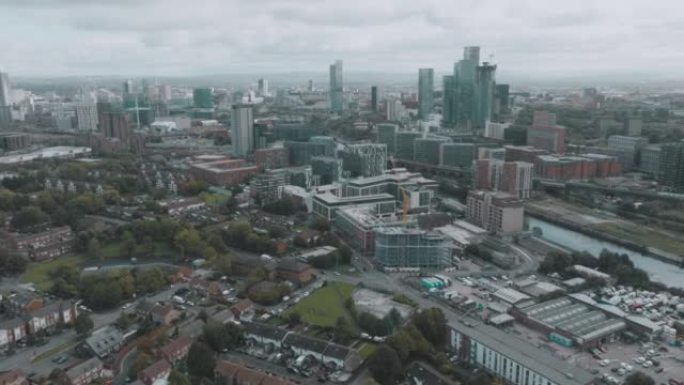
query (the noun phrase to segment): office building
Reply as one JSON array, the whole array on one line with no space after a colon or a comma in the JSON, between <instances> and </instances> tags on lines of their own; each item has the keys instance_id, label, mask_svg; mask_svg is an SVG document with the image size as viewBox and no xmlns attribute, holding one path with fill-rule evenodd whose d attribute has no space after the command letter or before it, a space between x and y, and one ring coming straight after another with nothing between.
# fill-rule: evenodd
<instances>
[{"instance_id":1,"label":"office building","mask_svg":"<svg viewBox=\"0 0 684 385\"><path fill-rule=\"evenodd\" d=\"M470 167L476 155L476 146L472 143L442 143L440 147L440 165L451 167Z\"/></svg>"},{"instance_id":2,"label":"office building","mask_svg":"<svg viewBox=\"0 0 684 385\"><path fill-rule=\"evenodd\" d=\"M419 71L418 94L418 118L420 119L427 120L433 108L434 75L434 70L431 68L421 68Z\"/></svg>"},{"instance_id":3,"label":"office building","mask_svg":"<svg viewBox=\"0 0 684 385\"><path fill-rule=\"evenodd\" d=\"M210 109L214 107L213 96L211 88L195 88L193 91L193 105L195 108Z\"/></svg>"},{"instance_id":4,"label":"office building","mask_svg":"<svg viewBox=\"0 0 684 385\"><path fill-rule=\"evenodd\" d=\"M396 133L395 139L396 147L395 154L398 159L409 160L414 160L415 140L416 140L422 137L422 133L411 131L400 131Z\"/></svg>"},{"instance_id":5,"label":"office building","mask_svg":"<svg viewBox=\"0 0 684 385\"><path fill-rule=\"evenodd\" d=\"M414 140L414 155L413 160L421 163L433 165L440 165L440 146L444 143L448 142L448 138L418 138Z\"/></svg>"},{"instance_id":6,"label":"office building","mask_svg":"<svg viewBox=\"0 0 684 385\"><path fill-rule=\"evenodd\" d=\"M340 114L343 112L344 106L343 81L343 65L342 60L338 60L330 66L330 88L329 86L330 107L333 112Z\"/></svg>"},{"instance_id":7,"label":"office building","mask_svg":"<svg viewBox=\"0 0 684 385\"><path fill-rule=\"evenodd\" d=\"M8 73L0 72L0 107L11 106L12 102L11 97L11 87Z\"/></svg>"},{"instance_id":8,"label":"office building","mask_svg":"<svg viewBox=\"0 0 684 385\"><path fill-rule=\"evenodd\" d=\"M549 152L563 154L565 151L565 128L556 124L556 115L546 111L535 111L532 124L527 131L527 144L536 148L545 150Z\"/></svg>"},{"instance_id":9,"label":"office building","mask_svg":"<svg viewBox=\"0 0 684 385\"><path fill-rule=\"evenodd\" d=\"M371 86L371 110L375 112L379 111L379 93L378 86Z\"/></svg>"},{"instance_id":10,"label":"office building","mask_svg":"<svg viewBox=\"0 0 684 385\"><path fill-rule=\"evenodd\" d=\"M325 153L322 155L329 156L336 156L337 143L335 137L329 136L313 136L309 138L309 142L317 144L321 144L325 146Z\"/></svg>"},{"instance_id":11,"label":"office building","mask_svg":"<svg viewBox=\"0 0 684 385\"><path fill-rule=\"evenodd\" d=\"M680 142L676 143L670 143L661 145L660 178L660 182L663 186L667 186L675 191L684 191L684 142Z\"/></svg>"},{"instance_id":12,"label":"office building","mask_svg":"<svg viewBox=\"0 0 684 385\"><path fill-rule=\"evenodd\" d=\"M486 122L490 120L493 107L495 88L495 75L497 66L484 62L482 65L477 67L476 105L475 126L479 128L485 126Z\"/></svg>"},{"instance_id":13,"label":"office building","mask_svg":"<svg viewBox=\"0 0 684 385\"><path fill-rule=\"evenodd\" d=\"M256 149L254 152L254 161L257 166L258 167L263 170L284 168L289 166L289 154L287 149L283 147L274 147L272 148L268 148Z\"/></svg>"},{"instance_id":14,"label":"office building","mask_svg":"<svg viewBox=\"0 0 684 385\"><path fill-rule=\"evenodd\" d=\"M560 181L589 180L596 178L602 178L618 176L622 174L622 166L620 161L614 156L599 154L584 154L575 156L541 155L537 157L535 164L535 175L541 178Z\"/></svg>"},{"instance_id":15,"label":"office building","mask_svg":"<svg viewBox=\"0 0 684 385\"><path fill-rule=\"evenodd\" d=\"M475 189L501 191L508 193L520 199L527 199L531 197L532 184L533 164L519 161L515 162L505 162L500 160L486 159L480 159L473 162L473 185Z\"/></svg>"},{"instance_id":16,"label":"office building","mask_svg":"<svg viewBox=\"0 0 684 385\"><path fill-rule=\"evenodd\" d=\"M468 47L464 47L464 53L463 57L465 60L469 60L477 64L478 63L480 62L480 47L478 46L466 46Z\"/></svg>"},{"instance_id":17,"label":"office building","mask_svg":"<svg viewBox=\"0 0 684 385\"><path fill-rule=\"evenodd\" d=\"M510 86L507 84L496 84L494 92L494 104L492 110L492 120L498 121L504 115L508 114L510 111L510 105L509 101L510 97Z\"/></svg>"},{"instance_id":18,"label":"office building","mask_svg":"<svg viewBox=\"0 0 684 385\"><path fill-rule=\"evenodd\" d=\"M329 146L323 143L307 142L285 141L283 146L288 150L289 158L289 164L292 166L300 166L309 165L313 156L330 156L328 153Z\"/></svg>"},{"instance_id":19,"label":"office building","mask_svg":"<svg viewBox=\"0 0 684 385\"><path fill-rule=\"evenodd\" d=\"M325 156L312 156L310 162L313 176L317 181L316 185L327 185L339 181L342 175L343 167L342 159Z\"/></svg>"},{"instance_id":20,"label":"office building","mask_svg":"<svg viewBox=\"0 0 684 385\"><path fill-rule=\"evenodd\" d=\"M443 235L423 230L398 227L382 227L375 230L375 261L386 268L401 268L442 269L452 265L452 260L450 244Z\"/></svg>"},{"instance_id":21,"label":"office building","mask_svg":"<svg viewBox=\"0 0 684 385\"><path fill-rule=\"evenodd\" d=\"M493 159L502 161L506 160L506 148L499 148L479 147L478 150L477 159Z\"/></svg>"},{"instance_id":22,"label":"office building","mask_svg":"<svg viewBox=\"0 0 684 385\"><path fill-rule=\"evenodd\" d=\"M608 148L619 160L622 165L623 170L629 171L638 166L642 149L648 144L647 138L617 135L613 135L608 138Z\"/></svg>"},{"instance_id":23,"label":"office building","mask_svg":"<svg viewBox=\"0 0 684 385\"><path fill-rule=\"evenodd\" d=\"M250 105L240 104L232 105L231 126L231 136L233 155L238 156L245 156L253 153L255 146L255 139L254 134L252 108Z\"/></svg>"},{"instance_id":24,"label":"office building","mask_svg":"<svg viewBox=\"0 0 684 385\"><path fill-rule=\"evenodd\" d=\"M377 131L376 140L377 143L381 143L386 145L388 154L394 154L396 150L396 135L399 128L398 125L389 123L381 123L376 126Z\"/></svg>"},{"instance_id":25,"label":"office building","mask_svg":"<svg viewBox=\"0 0 684 385\"><path fill-rule=\"evenodd\" d=\"M386 107L386 119L389 121L400 121L404 119L406 113L405 108L401 100L397 99L388 99L385 101Z\"/></svg>"},{"instance_id":26,"label":"office building","mask_svg":"<svg viewBox=\"0 0 684 385\"><path fill-rule=\"evenodd\" d=\"M257 88L258 86L258 92L259 96L266 97L264 96L269 96L268 81L267 79L261 78L259 80L258 78L258 83Z\"/></svg>"},{"instance_id":27,"label":"office building","mask_svg":"<svg viewBox=\"0 0 684 385\"><path fill-rule=\"evenodd\" d=\"M635 118L631 118L626 121L626 127L625 132L627 136L636 137L637 137L641 136L642 130L643 122L641 119Z\"/></svg>"},{"instance_id":28,"label":"office building","mask_svg":"<svg viewBox=\"0 0 684 385\"><path fill-rule=\"evenodd\" d=\"M355 144L347 145L338 155L343 161L343 170L349 172L352 177L369 177L381 175L387 169L387 146L384 144L370 143L365 143L361 144Z\"/></svg>"},{"instance_id":29,"label":"office building","mask_svg":"<svg viewBox=\"0 0 684 385\"><path fill-rule=\"evenodd\" d=\"M661 145L648 145L641 149L640 165L639 167L640 171L647 173L653 176L657 181L659 178L660 169L661 153Z\"/></svg>"},{"instance_id":30,"label":"office building","mask_svg":"<svg viewBox=\"0 0 684 385\"><path fill-rule=\"evenodd\" d=\"M80 104L75 106L76 124L76 129L81 132L92 132L97 131L98 120L97 109L96 105L92 104Z\"/></svg>"},{"instance_id":31,"label":"office building","mask_svg":"<svg viewBox=\"0 0 684 385\"><path fill-rule=\"evenodd\" d=\"M502 140L505 138L505 132L511 125L511 123L500 123L489 121L488 120L485 124L484 138L485 137L493 139Z\"/></svg>"},{"instance_id":32,"label":"office building","mask_svg":"<svg viewBox=\"0 0 684 385\"><path fill-rule=\"evenodd\" d=\"M537 347L520 340L517 336L476 319L464 317L451 317L449 325L449 343L450 351L455 355L459 362L482 369L509 384L518 385L591 385L596 383L593 375L552 354L548 350Z\"/></svg>"},{"instance_id":33,"label":"office building","mask_svg":"<svg viewBox=\"0 0 684 385\"><path fill-rule=\"evenodd\" d=\"M0 106L0 129L9 129L11 125L13 120L12 113L12 107L10 106Z\"/></svg>"},{"instance_id":34,"label":"office building","mask_svg":"<svg viewBox=\"0 0 684 385\"><path fill-rule=\"evenodd\" d=\"M466 220L475 225L483 228L495 234L505 236L519 234L523 229L524 210L522 202L515 196L504 192L496 192L476 190L472 190L468 193L466 208Z\"/></svg>"}]
</instances>

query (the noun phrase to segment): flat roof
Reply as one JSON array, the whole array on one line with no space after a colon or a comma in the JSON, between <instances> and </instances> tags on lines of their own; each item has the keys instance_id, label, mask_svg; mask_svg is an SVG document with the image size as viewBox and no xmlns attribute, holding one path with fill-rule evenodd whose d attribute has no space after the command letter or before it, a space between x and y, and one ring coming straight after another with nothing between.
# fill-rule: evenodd
<instances>
[{"instance_id":1,"label":"flat roof","mask_svg":"<svg viewBox=\"0 0 684 385\"><path fill-rule=\"evenodd\" d=\"M585 370L575 366L550 354L548 350L538 348L500 329L483 323L475 319L457 316L451 316L450 325L452 329L477 341L531 370L546 377L554 383L566 385L587 385L596 378Z\"/></svg>"},{"instance_id":2,"label":"flat roof","mask_svg":"<svg viewBox=\"0 0 684 385\"><path fill-rule=\"evenodd\" d=\"M389 201L387 200L396 201L395 197L387 193L383 193L371 195L360 196L344 197L340 197L331 193L327 193L318 194L314 195L314 199L324 202L324 203L333 205L336 204L352 204L358 202L368 202Z\"/></svg>"},{"instance_id":3,"label":"flat roof","mask_svg":"<svg viewBox=\"0 0 684 385\"><path fill-rule=\"evenodd\" d=\"M28 153L14 154L0 157L0 164L11 164L27 162L37 159L67 157L79 155L90 154L93 150L89 147L63 146L55 146L53 147L47 147Z\"/></svg>"}]
</instances>

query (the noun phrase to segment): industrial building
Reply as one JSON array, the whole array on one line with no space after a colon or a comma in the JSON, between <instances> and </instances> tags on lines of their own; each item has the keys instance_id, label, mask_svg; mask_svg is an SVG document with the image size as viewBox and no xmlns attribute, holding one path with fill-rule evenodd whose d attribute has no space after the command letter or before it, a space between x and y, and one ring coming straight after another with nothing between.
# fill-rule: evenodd
<instances>
[{"instance_id":1,"label":"industrial building","mask_svg":"<svg viewBox=\"0 0 684 385\"><path fill-rule=\"evenodd\" d=\"M541 349L531 345L519 339L513 334L505 332L495 327L483 323L478 320L467 318L451 319L449 325L450 331L449 348L458 357L459 361L481 368L508 383L515 385L591 385L595 383L594 378L590 373L550 354L548 350Z\"/></svg>"},{"instance_id":2,"label":"industrial building","mask_svg":"<svg viewBox=\"0 0 684 385\"><path fill-rule=\"evenodd\" d=\"M566 347L577 346L583 348L602 345L615 339L626 327L626 323L622 320L610 317L605 313L599 310L593 309L584 304L575 301L569 297L560 298L521 308L514 307L509 311L518 321L527 326L543 332L552 341Z\"/></svg>"},{"instance_id":3,"label":"industrial building","mask_svg":"<svg viewBox=\"0 0 684 385\"><path fill-rule=\"evenodd\" d=\"M375 230L375 261L385 267L398 268L442 269L452 265L452 257L450 245L446 238L441 234L420 229L397 227L382 227Z\"/></svg>"},{"instance_id":4,"label":"industrial building","mask_svg":"<svg viewBox=\"0 0 684 385\"><path fill-rule=\"evenodd\" d=\"M469 192L467 199L466 210L466 220L475 225L483 228L497 235L514 235L519 233L523 230L524 210L522 203L518 198L513 195L503 192L494 192L473 190Z\"/></svg>"},{"instance_id":5,"label":"industrial building","mask_svg":"<svg viewBox=\"0 0 684 385\"><path fill-rule=\"evenodd\" d=\"M343 169L350 173L350 177L371 177L380 175L387 169L387 148L386 144L367 143L355 144L348 145L342 150L338 154L343 161Z\"/></svg>"}]
</instances>

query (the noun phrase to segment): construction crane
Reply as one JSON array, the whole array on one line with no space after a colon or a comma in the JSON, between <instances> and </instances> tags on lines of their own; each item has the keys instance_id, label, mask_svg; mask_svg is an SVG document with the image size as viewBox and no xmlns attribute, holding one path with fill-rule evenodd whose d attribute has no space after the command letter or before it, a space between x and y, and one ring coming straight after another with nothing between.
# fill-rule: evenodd
<instances>
[{"instance_id":1,"label":"construction crane","mask_svg":"<svg viewBox=\"0 0 684 385\"><path fill-rule=\"evenodd\" d=\"M401 191L403 200L402 203L402 223L405 224L408 222L408 214L410 207L410 197L406 190L402 189Z\"/></svg>"}]
</instances>

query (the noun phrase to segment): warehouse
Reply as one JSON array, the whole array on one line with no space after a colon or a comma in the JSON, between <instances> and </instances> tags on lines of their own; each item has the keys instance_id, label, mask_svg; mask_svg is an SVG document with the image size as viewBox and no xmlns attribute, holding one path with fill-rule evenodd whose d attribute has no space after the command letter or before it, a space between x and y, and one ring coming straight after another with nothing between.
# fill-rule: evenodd
<instances>
[{"instance_id":1,"label":"warehouse","mask_svg":"<svg viewBox=\"0 0 684 385\"><path fill-rule=\"evenodd\" d=\"M547 334L550 340L564 346L570 346L577 345L581 347L599 346L613 340L617 334L623 331L627 324L622 320L610 317L600 310L593 309L586 305L575 301L568 297L563 297L529 306L520 308L512 308L511 313L519 322Z\"/></svg>"}]
</instances>

